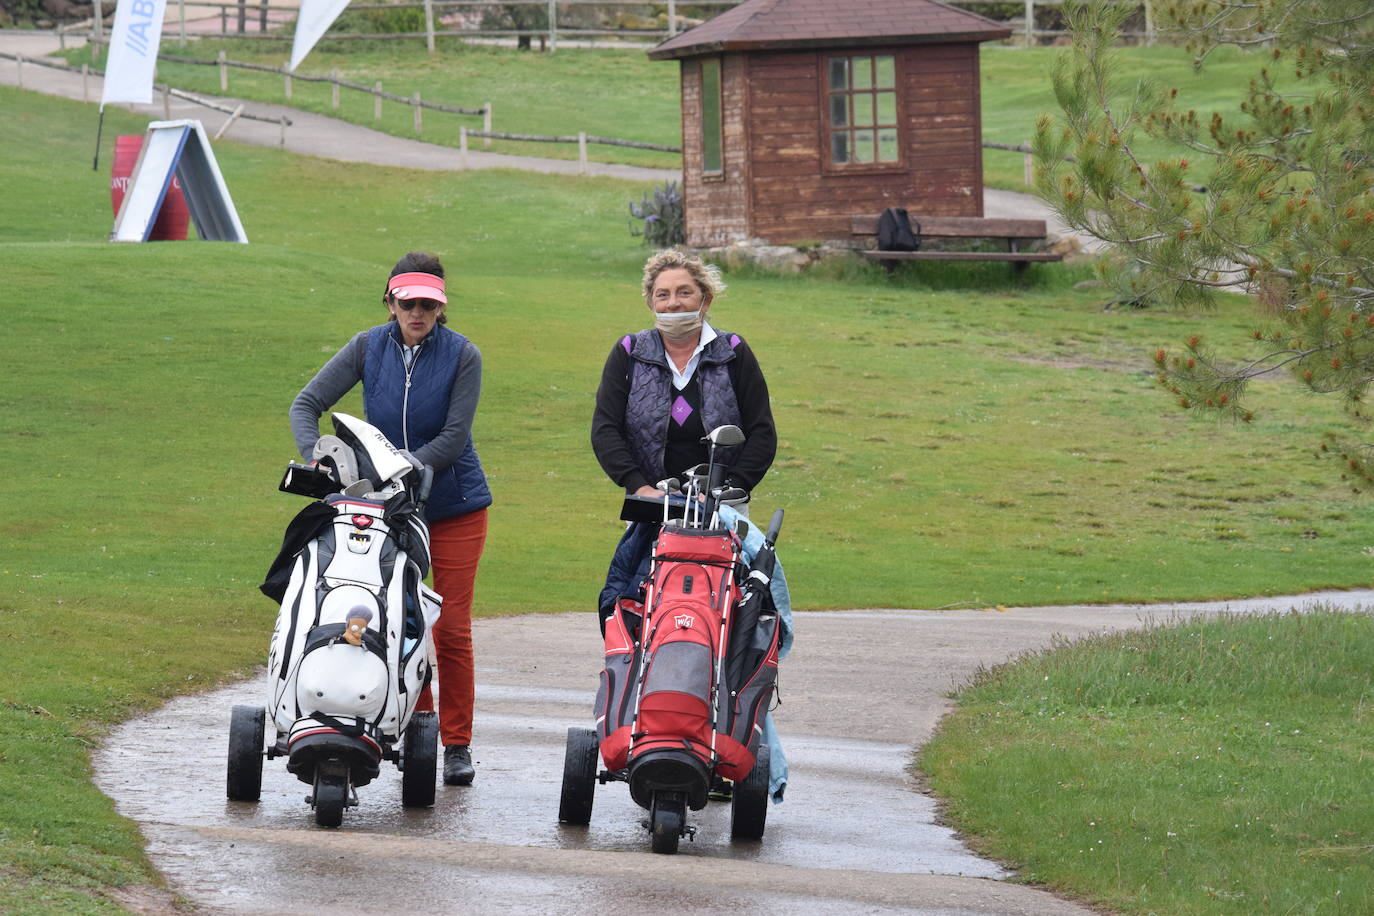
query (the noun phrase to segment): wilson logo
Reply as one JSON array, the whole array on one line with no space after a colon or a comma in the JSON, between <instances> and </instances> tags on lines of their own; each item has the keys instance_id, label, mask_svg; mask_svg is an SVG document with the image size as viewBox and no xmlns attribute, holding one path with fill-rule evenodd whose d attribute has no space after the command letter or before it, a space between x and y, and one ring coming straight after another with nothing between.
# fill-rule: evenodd
<instances>
[{"instance_id":1,"label":"wilson logo","mask_svg":"<svg viewBox=\"0 0 1374 916\"><path fill-rule=\"evenodd\" d=\"M692 616L686 615L680 615L675 618L676 627L680 629L689 629L693 626L694 619Z\"/></svg>"}]
</instances>

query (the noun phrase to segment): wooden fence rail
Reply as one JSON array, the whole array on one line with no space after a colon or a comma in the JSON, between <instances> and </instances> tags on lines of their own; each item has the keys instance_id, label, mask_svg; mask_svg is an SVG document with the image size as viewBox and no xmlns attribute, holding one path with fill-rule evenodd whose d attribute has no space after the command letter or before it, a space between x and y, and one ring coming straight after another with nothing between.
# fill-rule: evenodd
<instances>
[{"instance_id":1,"label":"wooden fence rail","mask_svg":"<svg viewBox=\"0 0 1374 916\"><path fill-rule=\"evenodd\" d=\"M556 50L559 38L629 38L636 48L642 40L654 43L670 38L694 21L685 21L677 14L678 0L663 0L649 5L666 9L666 27L651 29L610 29L576 28L559 23L559 13L579 7L646 6L641 0L414 0L410 2L353 4L350 11L425 9L425 28L421 31L401 33L326 33L325 40L424 40L432 52L436 37L480 38L538 37L546 50ZM222 29L217 33L197 33L199 37L228 38L250 35L256 38L288 42L292 40L289 28L269 33L273 12L282 25L294 20L299 7L274 4L269 0L236 0L232 2L200 2L196 0L176 0L177 13L168 12L167 25L180 21L179 39L186 42L186 6L218 11ZM472 11L506 6L523 6L547 9L544 26L518 29L435 29L435 19L445 11ZM1037 28L1037 13L1062 8L1067 0L1022 0L1022 17L1006 23L1015 30L1015 39L1028 44L1044 39L1055 39L1067 36L1067 30ZM1115 0L1140 10L1143 28L1124 33L1124 37L1151 44L1157 39L1153 11L1154 0ZM1006 7L1008 0L947 0L951 5L976 11L988 6ZM98 13L86 31L88 39L98 43L104 40L102 17ZM699 7L734 7L741 0L699 0L689 5ZM63 42L66 36L82 34L82 24L55 29ZM258 32L247 32L250 11L258 23ZM230 16L237 17L236 29L230 30Z\"/></svg>"},{"instance_id":2,"label":"wooden fence rail","mask_svg":"<svg viewBox=\"0 0 1374 916\"><path fill-rule=\"evenodd\" d=\"M170 101L173 96L230 116L213 136L215 140L220 139L237 120L241 119L278 124L281 130L279 145L285 146L287 128L293 123L286 115L276 118L258 115L245 111L244 103L233 107L163 84L154 83L154 90L162 95L165 119L171 119ZM43 58L35 58L16 53L0 51L0 58L14 60L18 71L18 86L23 89L23 67L27 64L59 70L82 73L83 101L91 102L91 95L88 81L90 76L104 77L104 71L84 64L78 69L64 62Z\"/></svg>"},{"instance_id":3,"label":"wooden fence rail","mask_svg":"<svg viewBox=\"0 0 1374 916\"><path fill-rule=\"evenodd\" d=\"M676 146L595 136L583 133L576 136L556 136L467 130L467 135L485 138L521 141L560 143L576 143L581 142L675 153L682 153L682 147Z\"/></svg>"},{"instance_id":4,"label":"wooden fence rail","mask_svg":"<svg viewBox=\"0 0 1374 916\"><path fill-rule=\"evenodd\" d=\"M278 74L290 81L325 83L375 96L381 99L410 104L414 101L413 96L404 96L383 91L376 87L349 82L333 75L325 76L306 75L290 71L285 68L230 60L221 53L221 57L215 60L181 57L159 53L158 60L183 64L212 66ZM466 108L421 100L420 107L448 113L478 116L486 116L490 109L489 103L482 108ZM221 74L221 90L227 90L227 79Z\"/></svg>"}]
</instances>

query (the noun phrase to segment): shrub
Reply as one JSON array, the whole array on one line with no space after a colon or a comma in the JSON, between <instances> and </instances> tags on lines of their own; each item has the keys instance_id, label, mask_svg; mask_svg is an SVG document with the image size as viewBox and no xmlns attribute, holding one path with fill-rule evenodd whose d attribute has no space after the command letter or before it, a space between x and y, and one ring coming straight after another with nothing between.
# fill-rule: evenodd
<instances>
[{"instance_id":1,"label":"shrub","mask_svg":"<svg viewBox=\"0 0 1374 916\"><path fill-rule=\"evenodd\" d=\"M390 34L417 33L423 35L425 28L425 20L423 10L414 6L390 9L344 10L330 27L329 31L337 33L370 34Z\"/></svg>"},{"instance_id":2,"label":"shrub","mask_svg":"<svg viewBox=\"0 0 1374 916\"><path fill-rule=\"evenodd\" d=\"M685 239L685 230L682 194L674 180L653 188L651 192L646 191L639 202L629 201L629 208L633 218L630 223L630 231L633 236L643 237L645 244L659 249L680 245ZM642 228L635 224L634 219L643 220Z\"/></svg>"}]
</instances>

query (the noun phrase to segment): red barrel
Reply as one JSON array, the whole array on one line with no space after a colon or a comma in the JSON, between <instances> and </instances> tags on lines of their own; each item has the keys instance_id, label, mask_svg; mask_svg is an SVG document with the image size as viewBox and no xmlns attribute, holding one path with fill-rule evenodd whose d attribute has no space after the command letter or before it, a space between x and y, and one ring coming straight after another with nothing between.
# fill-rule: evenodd
<instances>
[{"instance_id":1,"label":"red barrel","mask_svg":"<svg viewBox=\"0 0 1374 916\"><path fill-rule=\"evenodd\" d=\"M174 175L148 240L186 240L189 222L189 213L179 181ZM141 135L117 136L112 167L110 188L113 211L117 217L144 139Z\"/></svg>"}]
</instances>

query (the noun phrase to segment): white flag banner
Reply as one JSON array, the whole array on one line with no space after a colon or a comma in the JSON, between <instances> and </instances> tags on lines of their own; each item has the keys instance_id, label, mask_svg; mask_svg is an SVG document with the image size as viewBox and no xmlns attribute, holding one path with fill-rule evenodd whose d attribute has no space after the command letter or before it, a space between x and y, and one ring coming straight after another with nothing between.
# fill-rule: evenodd
<instances>
[{"instance_id":1,"label":"white flag banner","mask_svg":"<svg viewBox=\"0 0 1374 916\"><path fill-rule=\"evenodd\" d=\"M118 0L108 53L101 103L122 102L148 104L152 102L154 74L162 32L166 0Z\"/></svg>"},{"instance_id":2,"label":"white flag banner","mask_svg":"<svg viewBox=\"0 0 1374 916\"><path fill-rule=\"evenodd\" d=\"M301 0L290 62L286 68L292 72L311 50L320 38L348 4L348 0Z\"/></svg>"}]
</instances>

